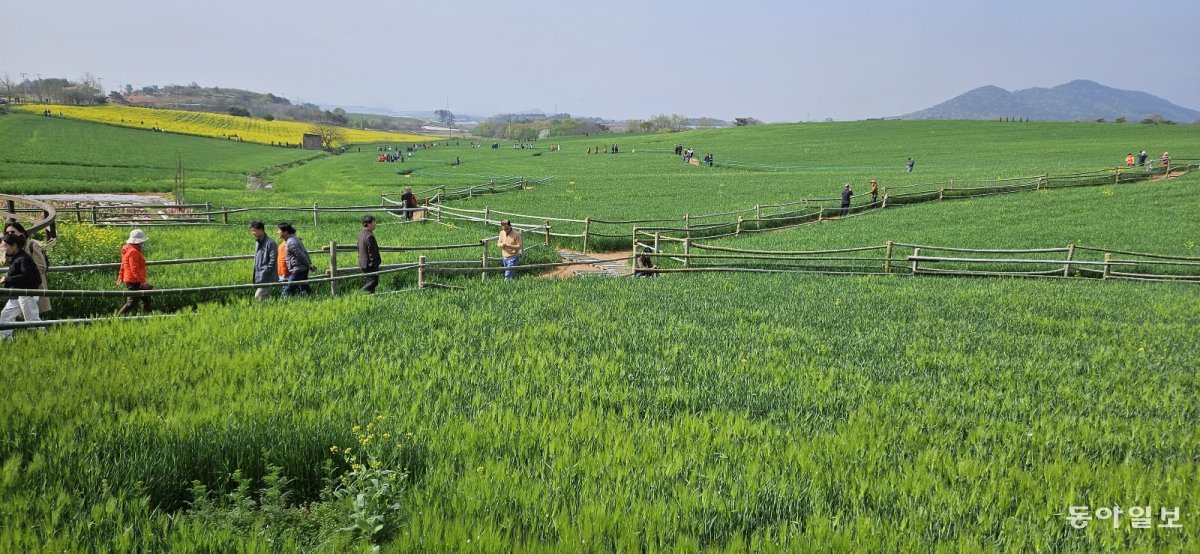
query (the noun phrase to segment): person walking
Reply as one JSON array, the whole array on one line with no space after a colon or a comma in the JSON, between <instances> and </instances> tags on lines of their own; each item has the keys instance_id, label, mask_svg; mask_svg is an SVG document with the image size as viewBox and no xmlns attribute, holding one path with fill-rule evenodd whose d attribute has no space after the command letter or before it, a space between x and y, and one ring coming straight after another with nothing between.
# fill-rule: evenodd
<instances>
[{"instance_id":1,"label":"person walking","mask_svg":"<svg viewBox=\"0 0 1200 554\"><path fill-rule=\"evenodd\" d=\"M1139 153L1137 157L1137 166L1144 166L1148 156L1147 152L1143 149Z\"/></svg>"},{"instance_id":2,"label":"person walking","mask_svg":"<svg viewBox=\"0 0 1200 554\"><path fill-rule=\"evenodd\" d=\"M414 211L418 208L418 201L411 187L406 187L401 197L405 211L405 219L411 221L413 218Z\"/></svg>"},{"instance_id":3,"label":"person walking","mask_svg":"<svg viewBox=\"0 0 1200 554\"><path fill-rule=\"evenodd\" d=\"M381 257L379 247L374 232L377 224L374 216L367 215L362 218L363 229L358 236L357 242L358 258L358 266L366 277L365 283L361 290L370 294L374 294L379 281L378 271L381 264Z\"/></svg>"},{"instance_id":4,"label":"person walking","mask_svg":"<svg viewBox=\"0 0 1200 554\"><path fill-rule=\"evenodd\" d=\"M912 173L915 163L912 157L908 157L906 162L907 170L908 173Z\"/></svg>"},{"instance_id":5,"label":"person walking","mask_svg":"<svg viewBox=\"0 0 1200 554\"><path fill-rule=\"evenodd\" d=\"M4 287L14 289L37 289L41 285L42 279L35 262L25 249L25 241L17 235L6 233L3 237L4 252L8 267L4 280ZM9 298L0 312L0 322L7 323L15 321L18 315L23 316L25 322L41 321L37 303L40 296L20 296ZM10 328L0 332L0 339L11 339L13 332Z\"/></svg>"},{"instance_id":6,"label":"person walking","mask_svg":"<svg viewBox=\"0 0 1200 554\"><path fill-rule=\"evenodd\" d=\"M1130 167L1134 166L1135 162L1135 158L1132 152L1130 152L1129 154L1128 152L1126 159L1125 159L1127 168L1128 167Z\"/></svg>"},{"instance_id":7,"label":"person walking","mask_svg":"<svg viewBox=\"0 0 1200 554\"><path fill-rule=\"evenodd\" d=\"M653 262L652 257L649 255L651 251L650 247L643 247L641 254L635 259L635 270L633 274L636 277L653 277L657 275L655 270L657 269Z\"/></svg>"},{"instance_id":8,"label":"person walking","mask_svg":"<svg viewBox=\"0 0 1200 554\"><path fill-rule=\"evenodd\" d=\"M516 279L516 272L515 267L519 264L522 251L523 241L522 235L520 231L512 227L510 220L506 219L501 222L501 231L498 236L497 243L502 252L502 263L505 268L509 268L503 273L506 280Z\"/></svg>"},{"instance_id":9,"label":"person walking","mask_svg":"<svg viewBox=\"0 0 1200 554\"><path fill-rule=\"evenodd\" d=\"M256 284L262 284L279 282L276 272L277 245L274 240L269 237L265 231L265 227L262 221L255 220L250 223L251 233L256 242L253 277L252 282ZM270 298L273 289L264 286L255 289L254 298L261 300L266 300Z\"/></svg>"},{"instance_id":10,"label":"person walking","mask_svg":"<svg viewBox=\"0 0 1200 554\"><path fill-rule=\"evenodd\" d=\"M1161 167L1165 169L1169 169L1171 158L1168 151L1167 153L1165 150L1162 156L1160 162Z\"/></svg>"},{"instance_id":11,"label":"person walking","mask_svg":"<svg viewBox=\"0 0 1200 554\"><path fill-rule=\"evenodd\" d=\"M290 223L284 222L278 225L278 236L281 240L279 247L277 263L277 275L288 283L282 289L281 298L285 298L292 295L311 295L312 289L306 282L310 272L316 270L301 239L296 235L296 231Z\"/></svg>"},{"instance_id":12,"label":"person walking","mask_svg":"<svg viewBox=\"0 0 1200 554\"><path fill-rule=\"evenodd\" d=\"M875 204L877 202L877 198L879 189L878 185L877 180L873 179L869 181L871 186L869 192L871 195L871 204Z\"/></svg>"},{"instance_id":13,"label":"person walking","mask_svg":"<svg viewBox=\"0 0 1200 554\"><path fill-rule=\"evenodd\" d=\"M149 239L142 229L134 229L130 232L130 236L121 251L121 263L118 275L117 286L125 286L128 291L150 290L154 288L147 281L147 268L142 245ZM144 312L148 312L152 309L150 296L129 296L116 313L117 316L122 316L131 309L140 301Z\"/></svg>"},{"instance_id":14,"label":"person walking","mask_svg":"<svg viewBox=\"0 0 1200 554\"><path fill-rule=\"evenodd\" d=\"M24 251L28 253L38 268L41 278L40 290L48 290L48 258L41 243L29 236L24 227L14 219L9 219L3 232L15 234L25 242ZM38 303L39 315L43 315L52 310L51 302L48 296L38 296Z\"/></svg>"},{"instance_id":15,"label":"person walking","mask_svg":"<svg viewBox=\"0 0 1200 554\"><path fill-rule=\"evenodd\" d=\"M841 193L841 210L840 215L843 217L847 216L849 212L849 208L851 204L851 199L853 192L849 183L846 183Z\"/></svg>"}]
</instances>

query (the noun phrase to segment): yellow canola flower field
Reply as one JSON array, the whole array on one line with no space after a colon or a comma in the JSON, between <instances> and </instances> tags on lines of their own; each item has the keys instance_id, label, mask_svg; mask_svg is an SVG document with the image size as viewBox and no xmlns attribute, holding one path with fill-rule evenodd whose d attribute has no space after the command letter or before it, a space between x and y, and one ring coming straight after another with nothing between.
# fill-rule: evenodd
<instances>
[{"instance_id":1,"label":"yellow canola flower field","mask_svg":"<svg viewBox=\"0 0 1200 554\"><path fill-rule=\"evenodd\" d=\"M102 106L72 106L32 104L12 107L14 111L40 114L48 109L55 116L120 126L150 130L156 128L166 132L267 144L282 144L297 145L302 142L302 135L310 129L311 123L284 121L268 121L258 118L240 117L218 114L177 110L110 105ZM429 137L402 133L344 128L347 143L395 142L425 142Z\"/></svg>"}]
</instances>

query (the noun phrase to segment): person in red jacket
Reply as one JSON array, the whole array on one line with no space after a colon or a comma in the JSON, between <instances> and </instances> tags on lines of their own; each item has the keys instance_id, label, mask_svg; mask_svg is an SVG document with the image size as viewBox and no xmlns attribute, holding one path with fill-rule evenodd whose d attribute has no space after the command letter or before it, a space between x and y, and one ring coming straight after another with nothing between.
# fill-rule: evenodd
<instances>
[{"instance_id":1,"label":"person in red jacket","mask_svg":"<svg viewBox=\"0 0 1200 554\"><path fill-rule=\"evenodd\" d=\"M148 290L153 287L147 282L146 261L142 252L142 245L148 238L142 229L133 229L126 244L121 251L121 265L119 271L117 283L118 286L124 285L130 291ZM117 317L123 315L137 304L139 300L143 303L143 311L151 311L151 300L149 296L131 296L126 299L125 304L116 312Z\"/></svg>"}]
</instances>

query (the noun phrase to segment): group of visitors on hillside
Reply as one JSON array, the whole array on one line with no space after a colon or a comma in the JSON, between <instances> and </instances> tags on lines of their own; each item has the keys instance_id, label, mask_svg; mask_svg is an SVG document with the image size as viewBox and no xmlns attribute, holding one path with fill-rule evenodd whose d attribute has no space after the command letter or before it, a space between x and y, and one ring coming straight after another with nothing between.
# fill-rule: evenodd
<instances>
[{"instance_id":1,"label":"group of visitors on hillside","mask_svg":"<svg viewBox=\"0 0 1200 554\"><path fill-rule=\"evenodd\" d=\"M685 164L691 164L694 157L694 150L691 148L685 148L684 146L677 144L674 148L675 155L680 156ZM713 166L715 158L712 153L708 153L702 158L703 163L709 167Z\"/></svg>"},{"instance_id":2,"label":"group of visitors on hillside","mask_svg":"<svg viewBox=\"0 0 1200 554\"><path fill-rule=\"evenodd\" d=\"M303 242L292 223L282 222L276 226L277 242L269 235L263 222L255 220L248 225L255 244L252 284L269 285L255 288L254 297L263 301L271 297L273 288L281 288L280 298L311 295L310 274L317 270ZM8 268L2 282L6 288L29 290L48 290L47 271L50 262L40 242L31 238L19 222L11 218L6 224L2 241L4 248L3 264ZM131 291L154 290L148 276L146 257L142 248L149 238L142 229L133 229L121 249L116 285ZM357 238L359 268L366 277L361 291L374 294L379 282L378 272L382 264L379 244L375 236L376 218L370 214L362 218L362 229ZM0 323L14 322L20 316L27 322L41 321L42 315L52 310L49 298L43 295L28 295L9 298L0 312ZM505 279L515 279L523 248L522 233L513 227L509 220L503 220L497 242L502 254ZM145 295L127 296L115 314L121 317L140 305L141 312L152 311L152 297ZM405 206L416 208L416 200L409 187L405 192ZM12 330L2 330L0 339L12 338ZM411 211L406 210L406 216L411 218Z\"/></svg>"},{"instance_id":3,"label":"group of visitors on hillside","mask_svg":"<svg viewBox=\"0 0 1200 554\"><path fill-rule=\"evenodd\" d=\"M1141 167L1146 167L1148 170L1153 168L1153 162L1147 165L1148 154L1143 148L1136 156L1136 166ZM1171 162L1171 158L1168 151L1164 151L1159 161L1159 167L1168 168ZM1126 157L1126 166L1131 167L1135 166L1135 155L1130 151Z\"/></svg>"}]
</instances>

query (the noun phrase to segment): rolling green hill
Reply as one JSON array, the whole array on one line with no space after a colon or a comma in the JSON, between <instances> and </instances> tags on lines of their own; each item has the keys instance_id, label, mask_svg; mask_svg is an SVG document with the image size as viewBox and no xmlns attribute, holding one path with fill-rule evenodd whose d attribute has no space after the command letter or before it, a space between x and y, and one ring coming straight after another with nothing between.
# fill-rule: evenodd
<instances>
[{"instance_id":1,"label":"rolling green hill","mask_svg":"<svg viewBox=\"0 0 1200 554\"><path fill-rule=\"evenodd\" d=\"M85 122L20 114L11 114L0 118L0 141L6 146L0 154L0 191L11 194L49 194L67 192L166 192L172 190L177 157L183 160L187 187L198 189L240 189L246 186L246 172L258 172L320 158L322 153L120 128Z\"/></svg>"},{"instance_id":2,"label":"rolling green hill","mask_svg":"<svg viewBox=\"0 0 1200 554\"><path fill-rule=\"evenodd\" d=\"M1200 297L1196 284L1061 280L669 273L652 279L487 280L430 275L453 290L411 290L412 274L387 278L378 297L353 294L261 303L246 293L171 298L158 304L186 315L147 321L113 321L16 334L0 374L0 551L381 551L841 551L1188 552L1200 544L1193 500L1200 497L1198 376ZM383 191L472 185L505 176L555 177L531 189L450 202L455 206L569 217L671 217L833 194L847 181L861 192L872 177L885 187L1110 169L1138 149L1195 159L1200 138L1190 126L891 121L790 125L642 136L563 139L561 151L472 147L469 140L440 144L401 163L380 163L372 145L298 164L293 151L20 116L0 117L0 140L24 146L0 167L51 190L60 153L80 151L71 186L109 191L135 176L156 187L180 147L192 173L211 180L190 199L222 205L374 205ZM740 248L797 249L857 246L892 240L993 248L1086 244L1196 255L1196 174L1172 179L899 206L858 217L720 241ZM250 253L249 214L235 214L229 226L150 228L149 259ZM387 216L377 232L384 245L470 244L496 230L466 222L401 224ZM126 230L73 224L61 227L54 263L113 262ZM169 287L246 282L249 260L189 266L150 266L150 281ZM356 214L332 215L311 226L307 213L281 212L267 217L294 218L310 249L331 240L350 245L361 228ZM1065 517L1077 507L1152 507L1151 530L1097 520L1081 531ZM51 286L114 290L111 270L51 279ZM117 299L67 299L55 305L66 314L112 311ZM668 151L677 143L717 155L715 168L685 165ZM241 172L273 166L271 192L243 191ZM1181 528L1162 528L1159 509L1180 508ZM430 255L479 263L475 248ZM616 226L611 248L628 248L628 226ZM621 154L586 154L617 140ZM540 247L524 263L554 259ZM384 258L411 262L414 251Z\"/></svg>"}]
</instances>

